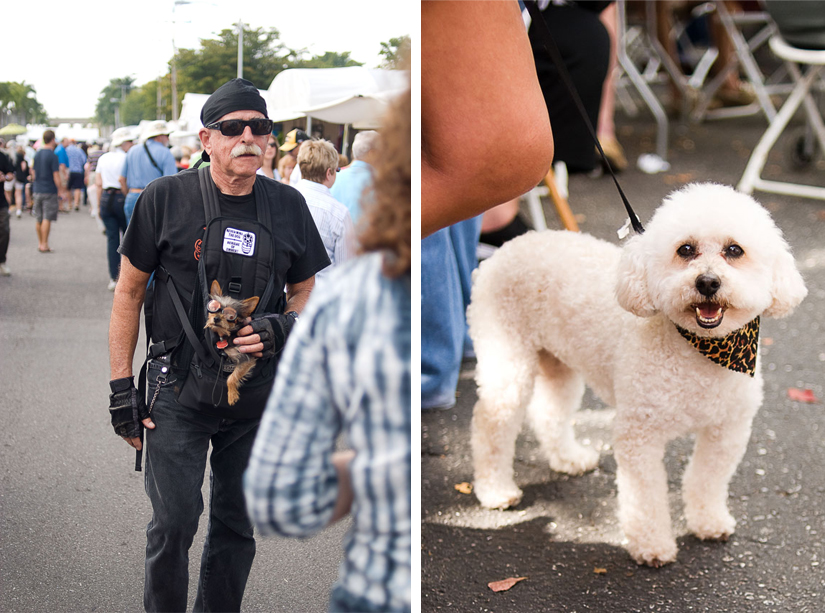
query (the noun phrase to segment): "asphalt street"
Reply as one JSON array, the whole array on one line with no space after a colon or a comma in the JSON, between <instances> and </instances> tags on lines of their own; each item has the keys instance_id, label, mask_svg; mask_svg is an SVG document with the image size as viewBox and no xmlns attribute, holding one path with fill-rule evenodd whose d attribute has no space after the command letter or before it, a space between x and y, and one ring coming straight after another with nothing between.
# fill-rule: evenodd
<instances>
[{"instance_id":1,"label":"asphalt street","mask_svg":"<svg viewBox=\"0 0 825 613\"><path fill-rule=\"evenodd\" d=\"M580 438L602 451L598 469L578 478L551 472L532 434L524 429L517 442L515 466L517 484L525 491L521 504L508 511L483 509L466 487L473 482L469 427L475 401L474 360L464 360L455 409L423 412L421 433L422 489L422 611L521 613L526 612L730 612L771 611L792 613L825 611L825 510L825 437L823 374L825 370L825 205L820 201L757 193L757 197L770 211L789 241L810 293L794 314L783 320L763 319L762 346L765 400L755 421L748 450L732 481L729 504L738 526L728 543L703 542L686 535L679 494L681 476L693 447L690 438L673 442L666 452L671 504L680 550L677 563L658 569L637 566L621 547L622 536L616 519L616 466L610 445L613 411L587 392L575 425ZM648 176L632 166L620 176L622 186L644 224L667 193L692 180L736 185L767 122L760 116L697 124L678 122L672 126L668 172ZM572 176L569 201L583 231L614 243L627 216L610 177ZM795 170L789 160L793 137L782 139L770 156L765 176L825 185L825 165L821 153L807 169ZM652 119L645 113L633 119L617 115L618 136L633 164L641 153L654 152L656 133ZM811 404L790 399L788 388L810 389L818 400ZM508 590L494 593L487 583L525 577ZM558 218L544 202L549 227L560 229Z\"/></svg>"},{"instance_id":2,"label":"asphalt street","mask_svg":"<svg viewBox=\"0 0 825 613\"><path fill-rule=\"evenodd\" d=\"M134 451L113 433L108 414L109 375L107 337L113 292L107 291L108 276L104 237L85 206L82 211L60 215L49 240L54 253L39 254L32 216L11 219L11 243L7 260L13 276L0 278L0 420L0 612L55 611L142 611L145 529L152 512L143 487L143 473L134 472ZM244 611L326 612L330 588L337 577L347 520L308 540L258 539L258 549L243 604ZM190 554L190 611L192 605L207 517L203 517ZM203 495L208 502L208 474Z\"/></svg>"}]
</instances>

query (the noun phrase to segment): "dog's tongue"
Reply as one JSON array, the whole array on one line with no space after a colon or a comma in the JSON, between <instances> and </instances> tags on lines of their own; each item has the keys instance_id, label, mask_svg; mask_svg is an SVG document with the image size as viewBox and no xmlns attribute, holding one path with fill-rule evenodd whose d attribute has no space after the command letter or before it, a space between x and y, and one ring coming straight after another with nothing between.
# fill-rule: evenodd
<instances>
[{"instance_id":1,"label":"dog's tongue","mask_svg":"<svg viewBox=\"0 0 825 613\"><path fill-rule=\"evenodd\" d=\"M710 303L705 303L697 306L697 311L703 318L708 319L715 319L721 311L722 307L718 305Z\"/></svg>"}]
</instances>

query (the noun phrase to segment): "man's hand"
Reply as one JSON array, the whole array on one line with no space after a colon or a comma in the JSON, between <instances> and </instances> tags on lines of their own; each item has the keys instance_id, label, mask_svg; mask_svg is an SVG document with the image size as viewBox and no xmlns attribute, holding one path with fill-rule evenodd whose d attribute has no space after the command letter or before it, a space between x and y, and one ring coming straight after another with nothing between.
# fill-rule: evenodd
<instances>
[{"instance_id":1,"label":"man's hand","mask_svg":"<svg viewBox=\"0 0 825 613\"><path fill-rule=\"evenodd\" d=\"M111 422L116 434L122 437L129 445L138 450L142 450L141 437L143 426L153 430L155 426L150 417L144 399L140 397L134 385L133 377L125 377L110 381L110 387L112 391L110 395L110 406Z\"/></svg>"},{"instance_id":2,"label":"man's hand","mask_svg":"<svg viewBox=\"0 0 825 613\"><path fill-rule=\"evenodd\" d=\"M248 319L244 321L247 325L239 331L234 343L241 353L250 354L254 357L261 358L270 358L279 353L283 348L290 332L299 315L294 310L282 315L276 314L270 314Z\"/></svg>"}]
</instances>

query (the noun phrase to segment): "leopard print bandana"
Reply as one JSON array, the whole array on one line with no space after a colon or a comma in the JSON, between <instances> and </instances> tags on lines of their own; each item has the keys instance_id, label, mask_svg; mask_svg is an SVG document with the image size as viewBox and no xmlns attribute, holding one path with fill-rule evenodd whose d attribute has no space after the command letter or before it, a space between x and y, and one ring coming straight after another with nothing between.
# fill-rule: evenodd
<instances>
[{"instance_id":1,"label":"leopard print bandana","mask_svg":"<svg viewBox=\"0 0 825 613\"><path fill-rule=\"evenodd\" d=\"M760 317L756 318L741 328L721 338L712 338L700 337L680 327L676 326L681 335L693 345L699 352L712 361L728 369L738 372L745 373L753 377L755 373L760 322Z\"/></svg>"}]
</instances>

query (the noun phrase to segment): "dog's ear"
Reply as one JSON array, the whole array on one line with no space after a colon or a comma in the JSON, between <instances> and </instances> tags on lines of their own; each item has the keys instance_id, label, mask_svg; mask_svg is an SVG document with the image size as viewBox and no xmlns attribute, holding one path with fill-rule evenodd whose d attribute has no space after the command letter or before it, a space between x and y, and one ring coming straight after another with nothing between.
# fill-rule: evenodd
<instances>
[{"instance_id":1,"label":"dog's ear","mask_svg":"<svg viewBox=\"0 0 825 613\"><path fill-rule=\"evenodd\" d=\"M211 283L210 293L213 295L222 295L222 291L220 286L217 280L213 280L212 285Z\"/></svg>"},{"instance_id":2,"label":"dog's ear","mask_svg":"<svg viewBox=\"0 0 825 613\"><path fill-rule=\"evenodd\" d=\"M638 235L629 239L623 248L619 264L615 294L620 306L626 310L640 317L649 317L658 312L651 299L648 286L644 254L642 246L643 236Z\"/></svg>"},{"instance_id":3,"label":"dog's ear","mask_svg":"<svg viewBox=\"0 0 825 613\"><path fill-rule=\"evenodd\" d=\"M255 309L259 301L259 296L255 296L250 298L246 299L241 302L241 307L239 310L239 314L243 317L248 317Z\"/></svg>"},{"instance_id":4,"label":"dog's ear","mask_svg":"<svg viewBox=\"0 0 825 613\"><path fill-rule=\"evenodd\" d=\"M779 254L774 265L772 287L771 293L773 301L764 314L771 317L780 318L787 316L800 304L807 294L807 290L790 251L786 248Z\"/></svg>"}]
</instances>

